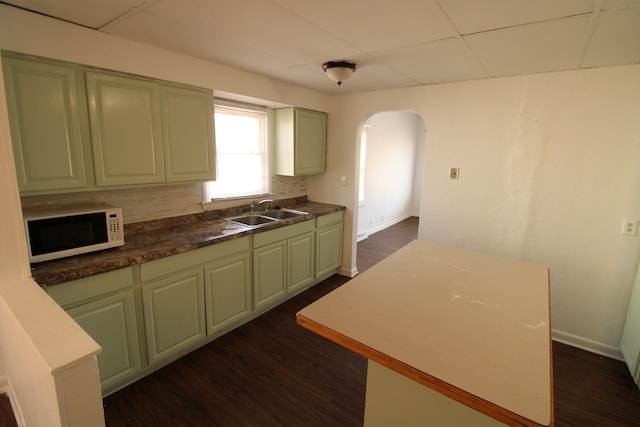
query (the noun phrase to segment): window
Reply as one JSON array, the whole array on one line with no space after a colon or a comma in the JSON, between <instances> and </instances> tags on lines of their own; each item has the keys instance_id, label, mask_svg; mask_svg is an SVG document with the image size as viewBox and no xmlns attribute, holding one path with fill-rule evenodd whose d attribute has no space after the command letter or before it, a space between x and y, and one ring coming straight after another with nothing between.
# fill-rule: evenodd
<instances>
[{"instance_id":1,"label":"window","mask_svg":"<svg viewBox=\"0 0 640 427\"><path fill-rule=\"evenodd\" d=\"M208 182L206 186L208 199L241 198L269 194L269 171L267 129L267 109L256 106L250 106L224 102L214 104L217 175L216 181Z\"/></svg>"}]
</instances>

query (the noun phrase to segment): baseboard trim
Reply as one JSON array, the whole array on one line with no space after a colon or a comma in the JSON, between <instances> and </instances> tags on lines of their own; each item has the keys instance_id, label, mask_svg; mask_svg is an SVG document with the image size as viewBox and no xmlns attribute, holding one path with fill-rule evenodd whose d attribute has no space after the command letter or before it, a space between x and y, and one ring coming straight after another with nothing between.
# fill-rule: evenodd
<instances>
[{"instance_id":1,"label":"baseboard trim","mask_svg":"<svg viewBox=\"0 0 640 427\"><path fill-rule=\"evenodd\" d=\"M553 329L552 332L552 339L559 342L578 348L597 354L618 360L624 361L624 360L621 350L617 347L612 346L591 340L561 331Z\"/></svg>"},{"instance_id":2,"label":"baseboard trim","mask_svg":"<svg viewBox=\"0 0 640 427\"><path fill-rule=\"evenodd\" d=\"M0 384L3 384L2 392L8 395L16 422L19 427L26 426L26 423L17 397L9 379L5 376L1 381L0 379Z\"/></svg>"},{"instance_id":3,"label":"baseboard trim","mask_svg":"<svg viewBox=\"0 0 640 427\"><path fill-rule=\"evenodd\" d=\"M415 215L408 214L400 217L384 223L379 225L376 227L369 229L365 231L362 231L358 234L365 234L367 237L377 232L381 231L398 223L403 221L408 218Z\"/></svg>"},{"instance_id":4,"label":"baseboard trim","mask_svg":"<svg viewBox=\"0 0 640 427\"><path fill-rule=\"evenodd\" d=\"M355 277L358 273L357 267L350 270L351 269L345 268L340 268L337 273L339 275L351 278Z\"/></svg>"}]
</instances>

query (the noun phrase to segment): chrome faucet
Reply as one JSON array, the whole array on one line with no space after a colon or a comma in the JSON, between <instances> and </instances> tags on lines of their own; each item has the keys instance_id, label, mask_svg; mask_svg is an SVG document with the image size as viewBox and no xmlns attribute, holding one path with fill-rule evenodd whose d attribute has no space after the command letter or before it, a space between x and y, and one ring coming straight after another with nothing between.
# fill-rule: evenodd
<instances>
[{"instance_id":1,"label":"chrome faucet","mask_svg":"<svg viewBox=\"0 0 640 427\"><path fill-rule=\"evenodd\" d=\"M269 207L269 203L271 203L274 201L270 199L265 199L259 202L258 201L258 205L264 204L265 206L264 210L267 211Z\"/></svg>"}]
</instances>

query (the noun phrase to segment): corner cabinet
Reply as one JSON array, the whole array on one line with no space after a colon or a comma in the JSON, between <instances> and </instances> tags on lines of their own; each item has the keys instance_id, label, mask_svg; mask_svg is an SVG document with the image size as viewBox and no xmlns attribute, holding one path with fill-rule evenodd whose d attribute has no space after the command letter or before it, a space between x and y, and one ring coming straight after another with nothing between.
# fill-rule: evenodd
<instances>
[{"instance_id":1,"label":"corner cabinet","mask_svg":"<svg viewBox=\"0 0 640 427\"><path fill-rule=\"evenodd\" d=\"M320 174L325 172L326 154L326 137L327 113L292 107L275 110L275 145L276 149L275 168L275 174L289 176Z\"/></svg>"},{"instance_id":2,"label":"corner cabinet","mask_svg":"<svg viewBox=\"0 0 640 427\"><path fill-rule=\"evenodd\" d=\"M97 357L103 394L107 394L135 378L141 370L141 365L134 299L132 269L130 267L45 288L50 296L102 347L102 351Z\"/></svg>"},{"instance_id":3,"label":"corner cabinet","mask_svg":"<svg viewBox=\"0 0 640 427\"><path fill-rule=\"evenodd\" d=\"M635 380L636 384L640 385L640 264L637 271L633 290L628 310L625 324L620 344L620 349L631 374Z\"/></svg>"},{"instance_id":4,"label":"corner cabinet","mask_svg":"<svg viewBox=\"0 0 640 427\"><path fill-rule=\"evenodd\" d=\"M79 92L80 73L77 67L54 63L35 61L10 57L3 57L3 67L10 124L18 184L20 192L81 190L87 187L83 142L86 138L82 124L84 119L82 113L84 107Z\"/></svg>"}]
</instances>

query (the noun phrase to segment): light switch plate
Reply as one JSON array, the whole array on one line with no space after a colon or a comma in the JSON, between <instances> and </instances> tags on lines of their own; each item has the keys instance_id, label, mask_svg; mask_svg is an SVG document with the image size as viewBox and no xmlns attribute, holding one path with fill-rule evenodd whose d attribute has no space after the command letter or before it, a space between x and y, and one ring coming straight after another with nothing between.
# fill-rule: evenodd
<instances>
[{"instance_id":1,"label":"light switch plate","mask_svg":"<svg viewBox=\"0 0 640 427\"><path fill-rule=\"evenodd\" d=\"M449 178L455 180L459 179L459 168L451 168Z\"/></svg>"}]
</instances>

